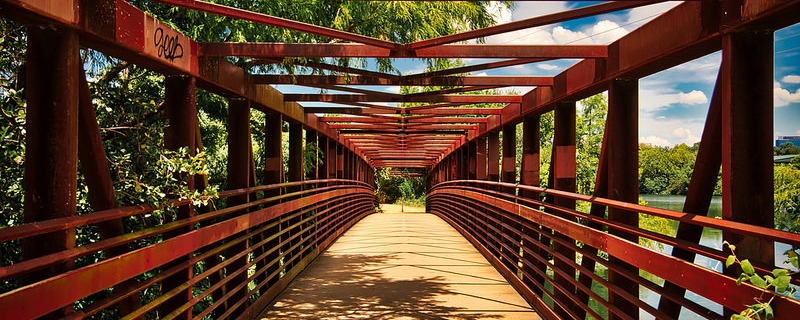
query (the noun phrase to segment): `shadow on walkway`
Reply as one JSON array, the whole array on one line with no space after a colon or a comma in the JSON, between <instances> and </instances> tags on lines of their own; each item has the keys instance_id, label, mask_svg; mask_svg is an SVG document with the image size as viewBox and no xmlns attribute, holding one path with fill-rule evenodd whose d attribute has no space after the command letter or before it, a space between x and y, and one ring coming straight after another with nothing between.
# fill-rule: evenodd
<instances>
[{"instance_id":1,"label":"shadow on walkway","mask_svg":"<svg viewBox=\"0 0 800 320\"><path fill-rule=\"evenodd\" d=\"M534 311L470 244L438 217L428 214L399 214L383 213L369 216L357 224L316 260L279 296L276 303L260 317L266 319L526 319L538 319Z\"/></svg>"}]
</instances>

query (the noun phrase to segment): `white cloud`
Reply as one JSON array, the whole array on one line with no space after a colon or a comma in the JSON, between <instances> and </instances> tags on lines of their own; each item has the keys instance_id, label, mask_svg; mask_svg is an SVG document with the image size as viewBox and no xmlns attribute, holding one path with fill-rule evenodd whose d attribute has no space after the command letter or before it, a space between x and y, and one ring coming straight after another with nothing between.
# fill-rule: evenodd
<instances>
[{"instance_id":1,"label":"white cloud","mask_svg":"<svg viewBox=\"0 0 800 320\"><path fill-rule=\"evenodd\" d=\"M693 134L691 130L683 127L679 127L672 130L672 137L680 143L686 143L687 145L691 145L695 143L700 141L699 137Z\"/></svg>"},{"instance_id":2,"label":"white cloud","mask_svg":"<svg viewBox=\"0 0 800 320\"><path fill-rule=\"evenodd\" d=\"M682 104L704 104L708 102L707 96L701 91L695 90L688 93L684 93L682 92L678 93L678 102Z\"/></svg>"},{"instance_id":3,"label":"white cloud","mask_svg":"<svg viewBox=\"0 0 800 320\"><path fill-rule=\"evenodd\" d=\"M592 42L590 38L588 38L586 33L579 31L573 31L565 28L561 26L556 26L552 31L552 35L555 41L561 44L565 43L578 44L591 44Z\"/></svg>"},{"instance_id":4,"label":"white cloud","mask_svg":"<svg viewBox=\"0 0 800 320\"><path fill-rule=\"evenodd\" d=\"M389 86L384 89L384 91L395 94L399 94L401 89L401 87L399 86Z\"/></svg>"},{"instance_id":5,"label":"white cloud","mask_svg":"<svg viewBox=\"0 0 800 320\"><path fill-rule=\"evenodd\" d=\"M590 35L593 35L592 39L594 43L605 44L611 43L617 40L627 34L628 30L616 23L608 20L603 20L591 27Z\"/></svg>"},{"instance_id":6,"label":"white cloud","mask_svg":"<svg viewBox=\"0 0 800 320\"><path fill-rule=\"evenodd\" d=\"M535 66L543 70L547 70L547 71L560 69L558 66L550 64L538 64Z\"/></svg>"},{"instance_id":7,"label":"white cloud","mask_svg":"<svg viewBox=\"0 0 800 320\"><path fill-rule=\"evenodd\" d=\"M640 88L639 95L639 102L641 110L655 110L665 106L674 104L697 105L703 105L708 103L708 97L701 91L697 90L693 90L689 92L682 92L667 88L653 88L649 86L645 88Z\"/></svg>"},{"instance_id":8,"label":"white cloud","mask_svg":"<svg viewBox=\"0 0 800 320\"><path fill-rule=\"evenodd\" d=\"M800 83L800 75L788 75L784 77L783 77L781 81L785 83L791 83L793 84Z\"/></svg>"},{"instance_id":9,"label":"white cloud","mask_svg":"<svg viewBox=\"0 0 800 320\"><path fill-rule=\"evenodd\" d=\"M487 76L489 75L485 72L478 72L480 73L472 74L472 76Z\"/></svg>"},{"instance_id":10,"label":"white cloud","mask_svg":"<svg viewBox=\"0 0 800 320\"><path fill-rule=\"evenodd\" d=\"M794 133L800 135L800 129L799 129Z\"/></svg>"},{"instance_id":11,"label":"white cloud","mask_svg":"<svg viewBox=\"0 0 800 320\"><path fill-rule=\"evenodd\" d=\"M778 82L774 82L774 107L780 107L788 105L791 103L800 103L800 88L793 93L792 93L786 89L782 88Z\"/></svg>"},{"instance_id":12,"label":"white cloud","mask_svg":"<svg viewBox=\"0 0 800 320\"><path fill-rule=\"evenodd\" d=\"M640 137L639 140L640 143L649 144L655 146L669 146L671 145L669 141L663 138L653 135L645 137Z\"/></svg>"}]
</instances>

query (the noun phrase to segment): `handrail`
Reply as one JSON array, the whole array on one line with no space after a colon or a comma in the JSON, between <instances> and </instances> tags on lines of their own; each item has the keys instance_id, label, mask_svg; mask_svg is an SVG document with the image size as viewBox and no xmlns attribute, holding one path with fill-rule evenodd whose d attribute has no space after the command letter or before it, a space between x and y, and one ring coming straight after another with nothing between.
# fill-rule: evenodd
<instances>
[{"instance_id":1,"label":"handrail","mask_svg":"<svg viewBox=\"0 0 800 320\"><path fill-rule=\"evenodd\" d=\"M800 234L727 220L720 219L647 206L604 198L546 188L508 183L478 180L454 180L440 183L434 186L429 190L433 190L448 185L479 184L498 187L517 188L521 190L530 191L607 206L607 207L642 213L690 224L722 230L750 236L761 237L773 241L790 244L796 246L800 246Z\"/></svg>"},{"instance_id":2,"label":"handrail","mask_svg":"<svg viewBox=\"0 0 800 320\"><path fill-rule=\"evenodd\" d=\"M173 200L169 199L159 206L141 205L116 208L88 213L76 216L59 218L27 223L11 227L0 228L0 242L62 230L118 219L130 216L144 214L170 207L175 207L189 204L190 200ZM236 189L223 191L218 194L220 199L263 191L309 185L314 184L349 183L372 189L371 185L360 181L340 179L324 179L320 180L309 180ZM303 194L313 191L313 189L273 197L265 200L273 201ZM200 219L205 219L201 215Z\"/></svg>"},{"instance_id":3,"label":"handrail","mask_svg":"<svg viewBox=\"0 0 800 320\"><path fill-rule=\"evenodd\" d=\"M625 210L634 214L640 213L792 245L800 244L798 234L740 223L557 190L499 182L476 180L459 180L439 183L430 188L427 197L429 211L442 217L469 239L545 318L583 318L586 313L597 319L597 311L589 307L588 298L592 298L603 308L621 318L637 317L595 293L592 284L607 288L609 292L659 319L671 317L595 273L595 265L603 266L618 275L700 315L712 318L722 317L717 312L682 295L677 295L641 276L636 270L641 270L691 291L727 308L739 309L763 293L761 289L748 284L737 286L736 279L716 271L649 248L626 238L630 236L644 237L723 262L726 257L723 251L629 225L619 223L540 200L543 194ZM800 312L800 301L781 296L774 299L772 305L776 314L793 315ZM595 227L599 225L618 230L616 235ZM517 191L527 191L533 195L517 196ZM762 272L770 272L767 266L755 266ZM551 306L545 303L542 296L555 303ZM597 256L597 250L605 252L607 256ZM577 253L582 254L583 260L576 260ZM634 266L632 270L624 265Z\"/></svg>"},{"instance_id":4,"label":"handrail","mask_svg":"<svg viewBox=\"0 0 800 320\"><path fill-rule=\"evenodd\" d=\"M82 318L97 314L124 300L139 296L141 292L160 282L165 291L157 294L156 300L120 315L134 317L157 311L162 315L188 313L224 315L234 317L246 315L255 316L301 270L345 230L364 216L373 212L376 200L372 186L360 181L340 179L322 179L238 189L220 192L221 199L268 190L316 185L320 186L221 208L175 221L161 223L128 233L0 267L0 279L24 278L42 268L73 263L82 257L132 245L117 256L101 258L77 268L46 278L36 280L11 291L0 292L0 313L13 318L35 318L83 299L86 307L68 317ZM0 229L0 241L9 241L151 212L163 207L136 206L95 212L74 217L57 219ZM163 286L165 281L203 264L205 269L197 272L175 287ZM92 294L114 286L114 291L105 298L93 301ZM195 298L183 301L177 305L165 303L171 300L184 298L187 290L196 292ZM209 306L195 307L204 298L215 301ZM170 201L172 206L189 205L189 201ZM68 284L82 282L78 288ZM224 289L225 295L214 293ZM47 294L48 299L37 299ZM182 228L187 231L176 234ZM220 255L226 259L217 261ZM256 288L247 285L254 282Z\"/></svg>"}]
</instances>

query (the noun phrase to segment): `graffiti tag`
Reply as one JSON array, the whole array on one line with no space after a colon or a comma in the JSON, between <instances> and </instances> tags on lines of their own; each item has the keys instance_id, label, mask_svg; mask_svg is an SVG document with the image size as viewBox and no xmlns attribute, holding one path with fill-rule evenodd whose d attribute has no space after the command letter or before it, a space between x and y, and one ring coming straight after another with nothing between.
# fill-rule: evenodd
<instances>
[{"instance_id":1,"label":"graffiti tag","mask_svg":"<svg viewBox=\"0 0 800 320\"><path fill-rule=\"evenodd\" d=\"M160 26L154 31L154 43L157 48L158 53L158 57L162 57L172 62L176 59L182 58L184 53L182 45L178 41L178 35L172 36L166 35L164 31Z\"/></svg>"}]
</instances>

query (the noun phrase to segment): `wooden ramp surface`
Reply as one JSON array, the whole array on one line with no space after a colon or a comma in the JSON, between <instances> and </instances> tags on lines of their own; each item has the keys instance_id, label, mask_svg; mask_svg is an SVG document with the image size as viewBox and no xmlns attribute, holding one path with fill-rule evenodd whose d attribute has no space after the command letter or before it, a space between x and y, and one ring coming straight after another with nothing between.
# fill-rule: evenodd
<instances>
[{"instance_id":1,"label":"wooden ramp surface","mask_svg":"<svg viewBox=\"0 0 800 320\"><path fill-rule=\"evenodd\" d=\"M370 215L355 225L312 263L277 299L275 303L258 318L264 319L526 319L540 319L537 314L471 244L445 222L432 214L388 212Z\"/></svg>"}]
</instances>

